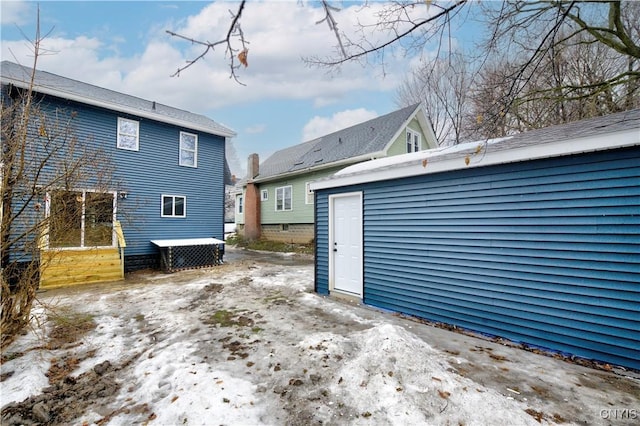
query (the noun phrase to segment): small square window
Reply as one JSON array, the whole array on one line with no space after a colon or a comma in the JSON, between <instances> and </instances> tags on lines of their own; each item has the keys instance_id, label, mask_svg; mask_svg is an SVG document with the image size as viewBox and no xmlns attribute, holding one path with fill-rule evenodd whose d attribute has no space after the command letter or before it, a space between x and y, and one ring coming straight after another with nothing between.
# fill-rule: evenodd
<instances>
[{"instance_id":1,"label":"small square window","mask_svg":"<svg viewBox=\"0 0 640 426\"><path fill-rule=\"evenodd\" d=\"M289 224L281 224L281 231L289 231Z\"/></svg>"},{"instance_id":2,"label":"small square window","mask_svg":"<svg viewBox=\"0 0 640 426\"><path fill-rule=\"evenodd\" d=\"M267 201L268 199L268 190L261 190L261 201Z\"/></svg>"},{"instance_id":3,"label":"small square window","mask_svg":"<svg viewBox=\"0 0 640 426\"><path fill-rule=\"evenodd\" d=\"M184 132L180 132L180 140L179 163L180 166L197 167L197 147L198 141L197 135Z\"/></svg>"},{"instance_id":4,"label":"small square window","mask_svg":"<svg viewBox=\"0 0 640 426\"><path fill-rule=\"evenodd\" d=\"M132 120L119 117L118 119L117 148L119 149L137 151L139 150L139 122Z\"/></svg>"},{"instance_id":5,"label":"small square window","mask_svg":"<svg viewBox=\"0 0 640 426\"><path fill-rule=\"evenodd\" d=\"M162 195L161 217L186 217L186 197L182 196L170 195Z\"/></svg>"}]
</instances>

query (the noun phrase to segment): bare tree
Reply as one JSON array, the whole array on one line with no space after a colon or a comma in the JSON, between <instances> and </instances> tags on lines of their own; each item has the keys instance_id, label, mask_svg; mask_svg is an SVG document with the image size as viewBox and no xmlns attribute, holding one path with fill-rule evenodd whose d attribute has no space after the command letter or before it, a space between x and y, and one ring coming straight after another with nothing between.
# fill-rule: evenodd
<instances>
[{"instance_id":1,"label":"bare tree","mask_svg":"<svg viewBox=\"0 0 640 426\"><path fill-rule=\"evenodd\" d=\"M628 69L628 58L600 43L589 42L582 34L572 42L564 41L551 47L541 61L536 73L525 79L521 78L522 62L513 62L506 58L495 62L481 70L471 93L473 115L479 118L476 123L468 122L483 137L502 136L531 129L549 126L612 113L640 106L640 93L637 82L629 81L626 85L603 84ZM527 56L522 55L519 61L527 61Z\"/></svg>"},{"instance_id":2,"label":"bare tree","mask_svg":"<svg viewBox=\"0 0 640 426\"><path fill-rule=\"evenodd\" d=\"M432 123L439 145L447 145L458 144L472 137L467 130L466 122L470 113L470 92L473 86L474 74L470 65L461 53L456 53L449 60L437 58L431 61L423 61L417 69L412 70L396 91L396 102L403 107L418 102L422 102L425 112Z\"/></svg>"},{"instance_id":3,"label":"bare tree","mask_svg":"<svg viewBox=\"0 0 640 426\"><path fill-rule=\"evenodd\" d=\"M540 0L536 1L510 0L495 2L476 3L465 0L451 1L389 1L377 14L376 22L372 24L358 23L351 36L339 28L339 9L324 0L320 3L326 16L317 23L327 23L336 40L335 56L321 58L316 56L305 58L307 63L320 66L337 67L350 61L360 61L384 66L386 52L400 45L407 56L420 55L427 49L435 50L438 59L451 54L452 24L456 19L461 26L471 13L485 28L485 46L488 64L494 60L489 56L498 52L500 57L508 57L510 62L517 65L510 76L509 96L504 99L515 101L528 82L536 77L550 55L554 55L560 45L595 44L626 59L626 68L600 81L589 81L566 86L563 94L579 94L581 88L591 91L615 87L632 94L637 90L640 73L640 38L638 26L640 4L632 1L615 1L600 2L569 0ZM230 62L231 76L236 78L237 60L246 65L247 43L240 28L241 16L247 2L241 1L236 12L230 12L230 25L225 37L215 42L204 42L170 32L174 36L204 46L202 54L187 62L186 66L178 69L178 73L204 57L218 45L225 45ZM499 107L504 115L512 106L510 102ZM372 33L383 34L387 37L372 41ZM484 122L490 117L485 114Z\"/></svg>"},{"instance_id":4,"label":"bare tree","mask_svg":"<svg viewBox=\"0 0 640 426\"><path fill-rule=\"evenodd\" d=\"M2 173L0 182L1 200L0 263L1 276L0 349L4 349L30 322L32 305L35 299L41 273L48 267L48 259L41 256L43 247L62 247L76 244L80 229L78 220L80 210L92 220L84 227L84 237L97 245L111 244L113 233L113 207L115 195L107 190L112 186L112 163L106 154L76 137L73 126L76 112L52 107L34 91L35 69L39 55L41 38L38 31L33 42L34 58L33 66L24 79L29 82L27 89L9 85L2 88L2 138L1 153ZM91 192L78 192L77 188L92 188Z\"/></svg>"},{"instance_id":5,"label":"bare tree","mask_svg":"<svg viewBox=\"0 0 640 426\"><path fill-rule=\"evenodd\" d=\"M442 89L456 87L451 76L468 74L468 60L461 62L457 57L459 53L449 53L449 59L436 59L412 71L398 91L399 99L423 99L442 142L442 135L448 133L451 139L460 141L460 135L473 136L478 139L502 136L529 129L547 126L615 112L640 106L640 67L633 48L640 40L640 4L628 2L609 2L605 4L582 4L585 2L511 1L500 4L490 3L486 8L487 22L493 29L485 45L485 58L470 69L478 75L465 91L452 90L453 99L472 101L466 104L471 111L461 111L458 105L442 94ZM443 70L443 63L452 69Z\"/></svg>"},{"instance_id":6,"label":"bare tree","mask_svg":"<svg viewBox=\"0 0 640 426\"><path fill-rule=\"evenodd\" d=\"M585 99L606 92L637 86L640 75L640 38L637 21L632 18L637 17L640 6L634 2L611 1L605 2L563 1L526 1L515 0L504 2L501 8L484 8L492 32L485 45L489 54L498 52L503 56L508 54L517 65L508 77L511 83L509 90L511 102L521 103L533 98L534 93L539 98ZM608 63L624 61L627 67L616 67L615 72L597 73L586 79L569 78L558 66L563 57L567 59L572 48L574 54L582 54L587 50L596 49ZM556 67L555 85L532 91L536 79L545 74L545 67ZM504 104L503 110L509 110L513 103ZM520 96L526 88L529 96ZM582 72L582 78L588 74Z\"/></svg>"}]
</instances>

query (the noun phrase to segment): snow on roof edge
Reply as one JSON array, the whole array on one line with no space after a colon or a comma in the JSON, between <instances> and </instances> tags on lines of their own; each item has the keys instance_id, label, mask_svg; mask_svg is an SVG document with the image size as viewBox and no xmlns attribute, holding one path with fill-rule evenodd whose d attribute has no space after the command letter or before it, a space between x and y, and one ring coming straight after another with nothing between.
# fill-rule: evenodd
<instances>
[{"instance_id":1,"label":"snow on roof edge","mask_svg":"<svg viewBox=\"0 0 640 426\"><path fill-rule=\"evenodd\" d=\"M640 145L640 133L637 127L614 132L607 133L608 137L603 143L603 134L599 134L533 145L527 144L518 146L516 135L511 137L472 142L444 148L439 148L368 161L347 167L326 178L311 183L310 190L317 190L414 176L463 169L554 157ZM515 146L509 145L510 139L516 142Z\"/></svg>"}]
</instances>

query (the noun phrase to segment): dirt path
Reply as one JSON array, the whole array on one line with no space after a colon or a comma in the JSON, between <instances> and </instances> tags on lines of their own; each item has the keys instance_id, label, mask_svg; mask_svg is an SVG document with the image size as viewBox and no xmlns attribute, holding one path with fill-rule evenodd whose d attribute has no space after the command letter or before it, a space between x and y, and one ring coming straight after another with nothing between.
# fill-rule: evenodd
<instances>
[{"instance_id":1,"label":"dirt path","mask_svg":"<svg viewBox=\"0 0 640 426\"><path fill-rule=\"evenodd\" d=\"M212 269L130 277L125 283L51 291L40 298L60 311L88 313L95 328L87 327L76 338L54 344L24 344L2 361L3 388L10 389L22 375L20 360L36 354L47 365L48 385L27 399L10 403L3 397L2 424L191 424L471 424L631 424L640 407L640 386L637 378L588 368L491 341L432 327L343 301L319 297L312 292L313 269L309 259L279 257L276 263L231 256L228 264Z\"/></svg>"}]
</instances>

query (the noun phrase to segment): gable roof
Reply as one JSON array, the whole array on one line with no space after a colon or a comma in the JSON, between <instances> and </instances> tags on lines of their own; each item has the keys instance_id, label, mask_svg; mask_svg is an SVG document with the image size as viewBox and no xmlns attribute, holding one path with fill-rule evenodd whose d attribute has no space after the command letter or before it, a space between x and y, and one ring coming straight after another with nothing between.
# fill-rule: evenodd
<instances>
[{"instance_id":1,"label":"gable roof","mask_svg":"<svg viewBox=\"0 0 640 426\"><path fill-rule=\"evenodd\" d=\"M234 131L216 122L205 116L121 93L43 71L36 70L35 74L34 89L37 92L129 114L225 137L232 137L236 135ZM1 84L10 84L22 88L29 88L32 68L22 66L9 61L1 61Z\"/></svg>"},{"instance_id":2,"label":"gable roof","mask_svg":"<svg viewBox=\"0 0 640 426\"><path fill-rule=\"evenodd\" d=\"M323 189L455 170L555 157L634 146L640 146L640 109L628 111L530 131L503 138L472 142L380 159L349 166L326 178L311 183L311 190Z\"/></svg>"},{"instance_id":3,"label":"gable roof","mask_svg":"<svg viewBox=\"0 0 640 426\"><path fill-rule=\"evenodd\" d=\"M341 164L347 164L386 155L386 151L404 128L416 116L426 134L427 144L432 145L436 143L431 126L422 109L420 104L415 104L390 113L285 149L277 151L261 164L258 176L253 181L260 181L282 175L305 172L313 168L328 167Z\"/></svg>"}]
</instances>

